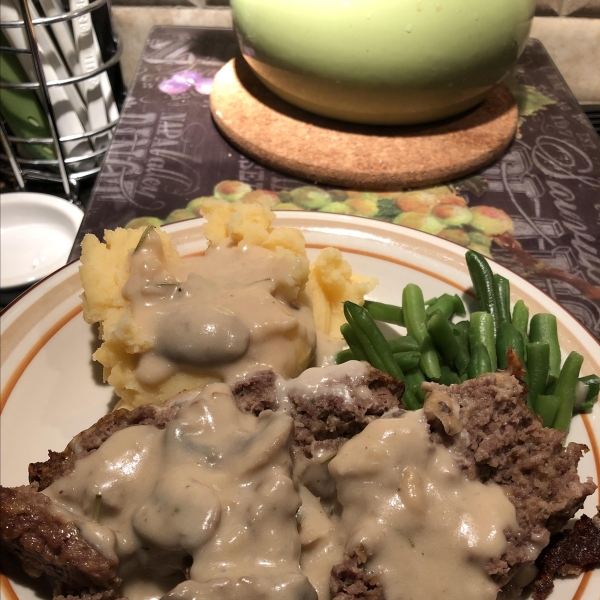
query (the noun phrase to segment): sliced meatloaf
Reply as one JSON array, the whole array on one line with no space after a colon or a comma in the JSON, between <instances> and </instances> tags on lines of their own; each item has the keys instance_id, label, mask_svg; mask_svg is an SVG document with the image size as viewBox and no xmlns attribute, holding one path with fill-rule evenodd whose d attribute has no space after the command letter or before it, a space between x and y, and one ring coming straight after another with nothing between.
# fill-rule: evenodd
<instances>
[{"instance_id":1,"label":"sliced meatloaf","mask_svg":"<svg viewBox=\"0 0 600 600\"><path fill-rule=\"evenodd\" d=\"M529 409L526 402L526 390L521 382L507 373L498 372L443 389L460 406L461 432L450 437L445 431L440 420L432 418L432 439L449 447L457 456L462 469L469 478L500 485L515 507L519 530L509 535L507 552L498 560L492 561L487 569L501 584L515 567L532 561L548 542L550 534L559 531L583 505L585 498L594 492L596 487L592 480L580 481L577 471L578 461L588 449L582 444L571 443L564 447L565 432L543 427L540 418ZM442 386L428 384L430 391L439 390Z\"/></svg>"},{"instance_id":2,"label":"sliced meatloaf","mask_svg":"<svg viewBox=\"0 0 600 600\"><path fill-rule=\"evenodd\" d=\"M2 546L19 558L26 572L34 577L39 577L43 572L61 581L68 581L73 590L93 590L114 589L121 583L116 574L117 559L108 558L99 552L81 536L75 524L57 512L52 501L29 486L13 488L0 487L1 518L0 523Z\"/></svg>"},{"instance_id":3,"label":"sliced meatloaf","mask_svg":"<svg viewBox=\"0 0 600 600\"><path fill-rule=\"evenodd\" d=\"M295 422L295 443L302 448L306 456L310 459L316 451L325 447L335 450L345 441L363 430L367 424L391 410L403 407L401 400L404 389L404 383L372 367L365 365L364 374L358 378L347 374L341 365L330 372L328 384L320 386L317 393L308 393L300 386L289 386L285 393L289 403L289 411ZM271 369L257 373L247 380L236 383L232 388L240 410L258 415L263 410L277 408L276 376ZM294 381L300 381L301 377Z\"/></svg>"},{"instance_id":4,"label":"sliced meatloaf","mask_svg":"<svg viewBox=\"0 0 600 600\"><path fill-rule=\"evenodd\" d=\"M93 452L114 433L127 427L138 425L152 425L162 430L177 412L177 406L161 407L153 405L144 405L133 410L119 409L103 417L96 423L76 436L62 452L49 451L49 461L29 464L30 486L11 488L0 487L0 545L19 558L26 572L36 578L44 573L54 577L59 583L54 597L70 598L79 597L94 600L111 600L118 597L115 592L121 581L116 575L117 559L107 558L86 541L80 534L76 524L57 511L51 499L40 492L56 480L72 471L77 460Z\"/></svg>"},{"instance_id":5,"label":"sliced meatloaf","mask_svg":"<svg viewBox=\"0 0 600 600\"><path fill-rule=\"evenodd\" d=\"M30 463L29 468L29 481L38 491L42 491L58 478L71 472L77 460L84 457L95 450L114 433L122 429L135 425L152 425L163 430L176 414L177 408L173 406L164 407L148 404L132 410L122 408L114 411L103 417L93 425L73 438L62 452L48 451L49 458L46 462Z\"/></svg>"},{"instance_id":6,"label":"sliced meatloaf","mask_svg":"<svg viewBox=\"0 0 600 600\"><path fill-rule=\"evenodd\" d=\"M577 521L572 529L553 535L549 544L542 552L536 563L538 573L533 585L533 600L545 600L554 588L553 577L557 575L562 576L575 576L581 574L586 567L600 564L600 513L592 518L584 515Z\"/></svg>"},{"instance_id":7,"label":"sliced meatloaf","mask_svg":"<svg viewBox=\"0 0 600 600\"><path fill-rule=\"evenodd\" d=\"M500 484L515 507L519 531L507 533L508 548L502 557L490 561L487 570L500 586L505 585L519 569L532 563L549 540L550 534L559 531L582 506L586 497L594 492L597 486L589 479L582 483L577 473L578 462L587 449L584 445L572 443L563 448L566 433L542 427L541 420L527 407L525 387L509 373L499 372L447 387L436 384L424 384L428 391L446 394L445 410L438 412L426 408L425 413L430 423L432 441L451 448L467 478ZM359 549L355 549L345 555L344 563L333 568L330 587L334 600L351 600L368 597L362 589L370 590L376 583L356 559ZM444 415L451 415L453 406L458 406L458 423L449 422ZM519 586L527 585L535 573L533 569L531 577Z\"/></svg>"},{"instance_id":8,"label":"sliced meatloaf","mask_svg":"<svg viewBox=\"0 0 600 600\"><path fill-rule=\"evenodd\" d=\"M72 471L77 461L98 449L111 435L125 428L138 425L151 425L163 430L176 415L180 401L167 406L144 405L133 410L119 409L103 417L96 423L76 436L62 452L49 451L49 460L29 465L30 485L16 488L0 488L2 503L0 510L0 544L20 559L26 571L35 578L45 572L58 581L55 593L56 600L113 600L118 598L119 579L116 575L117 561L106 558L83 539L74 523L69 521L55 509L52 501L41 492L58 479ZM386 411L400 406L403 384L371 367L365 367L365 376L358 380L342 376L333 388L312 395L290 394L289 408L296 423L296 442L309 454L316 443L331 443L336 447ZM264 410L277 408L276 375L269 370L259 372L231 387L241 411L257 415ZM347 391L340 394L340 385Z\"/></svg>"}]
</instances>

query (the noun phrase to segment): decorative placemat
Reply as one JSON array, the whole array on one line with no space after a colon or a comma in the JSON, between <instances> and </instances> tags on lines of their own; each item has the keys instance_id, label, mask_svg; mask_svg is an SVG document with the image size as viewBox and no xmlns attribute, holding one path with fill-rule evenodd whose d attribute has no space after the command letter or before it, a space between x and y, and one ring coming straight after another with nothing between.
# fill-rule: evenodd
<instances>
[{"instance_id":1,"label":"decorative placemat","mask_svg":"<svg viewBox=\"0 0 600 600\"><path fill-rule=\"evenodd\" d=\"M350 188L384 190L435 184L446 182L479 170L490 163L504 152L514 137L518 116L517 104L505 85L497 86L483 102L473 109L454 118L418 126L379 126L350 124L315 115L291 105L274 94L263 85L241 56L228 62L214 78L210 106L213 117L221 132L241 151L270 167L308 180Z\"/></svg>"}]
</instances>

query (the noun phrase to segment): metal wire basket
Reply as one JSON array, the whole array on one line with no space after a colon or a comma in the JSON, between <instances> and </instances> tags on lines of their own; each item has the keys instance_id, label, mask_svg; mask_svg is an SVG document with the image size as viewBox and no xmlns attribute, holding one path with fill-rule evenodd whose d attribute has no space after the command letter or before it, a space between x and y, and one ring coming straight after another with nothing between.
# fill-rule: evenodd
<instances>
[{"instance_id":1,"label":"metal wire basket","mask_svg":"<svg viewBox=\"0 0 600 600\"><path fill-rule=\"evenodd\" d=\"M0 51L15 55L30 54L37 81L15 82L0 81L0 89L25 90L35 90L47 121L51 137L25 138L14 135L9 123L0 115L0 139L4 152L0 154L0 173L13 175L19 188L25 188L28 181L47 181L61 184L68 199L76 199L79 184L82 180L94 177L99 171L108 148L108 143L97 150L91 142L102 134L111 138L118 121L118 117L99 128L70 135L59 136L56 113L51 100L50 88L54 86L67 86L79 83L106 73L118 111L120 111L125 92L119 63L122 53L122 46L114 31L111 17L109 0L94 0L80 8L52 16L33 17L28 0L17 0L23 19L0 22L0 29L23 28L29 48L18 48L2 45ZM82 74L60 79L46 80L40 52L37 28L50 26L56 23L70 21L89 13L100 48L101 59L97 67ZM55 158L47 159L24 157L18 150L21 144L51 147ZM65 149L65 145L79 140L88 141L92 151L81 155L69 156Z\"/></svg>"}]
</instances>

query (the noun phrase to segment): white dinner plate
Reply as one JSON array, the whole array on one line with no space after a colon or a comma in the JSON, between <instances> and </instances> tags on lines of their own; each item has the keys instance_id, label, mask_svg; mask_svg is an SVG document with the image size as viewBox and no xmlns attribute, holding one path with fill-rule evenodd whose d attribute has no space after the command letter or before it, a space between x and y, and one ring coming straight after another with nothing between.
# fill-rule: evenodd
<instances>
[{"instance_id":1,"label":"white dinner plate","mask_svg":"<svg viewBox=\"0 0 600 600\"><path fill-rule=\"evenodd\" d=\"M75 434L89 426L108 411L114 401L112 389L101 382L101 369L92 363L91 354L97 345L95 329L82 320L80 297L81 291L77 262L67 266L34 287L6 310L1 319L1 463L1 484L7 486L26 484L28 463L46 459L48 449L62 450ZM403 287L410 282L420 284L427 298L447 292L461 294L471 303L470 295L466 294L470 281L462 247L418 231L365 218L315 213L279 212L276 225L297 227L304 232L311 260L322 247L333 246L340 248L356 273L377 277L379 284L370 297L380 301L399 304ZM564 352L575 350L585 357L582 375L600 372L600 346L590 333L564 309L532 285L495 263L492 269L511 280L511 302L522 298L533 313L549 312L558 316L560 344ZM599 480L600 456L596 439L600 439L600 406L596 406L592 414L574 419L568 439L587 444L590 450L580 462L580 474ZM557 581L551 600L598 600L600 588L600 569L577 578ZM193 220L166 226L183 256L204 251L206 244L202 231L203 220ZM44 596L22 578L11 581L2 575L2 594L8 599L31 600ZM592 516L600 499L597 493L587 499L584 511Z\"/></svg>"}]
</instances>

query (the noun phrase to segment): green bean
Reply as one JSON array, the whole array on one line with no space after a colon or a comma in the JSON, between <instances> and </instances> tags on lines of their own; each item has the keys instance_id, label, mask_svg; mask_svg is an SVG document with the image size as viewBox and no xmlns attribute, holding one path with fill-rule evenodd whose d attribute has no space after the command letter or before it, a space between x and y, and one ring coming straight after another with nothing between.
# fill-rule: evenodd
<instances>
[{"instance_id":1,"label":"green bean","mask_svg":"<svg viewBox=\"0 0 600 600\"><path fill-rule=\"evenodd\" d=\"M504 321L499 324L497 333L496 344L497 359L498 363L498 368L504 370L507 368L507 355L509 348L513 348L525 368L525 355L523 338L520 332L510 322Z\"/></svg>"},{"instance_id":2,"label":"green bean","mask_svg":"<svg viewBox=\"0 0 600 600\"><path fill-rule=\"evenodd\" d=\"M478 311L471 314L471 324L469 332L469 342L472 355L473 353L473 348L476 343L482 343L485 347L487 351L490 364L490 371L493 372L497 370L497 360L495 339L494 332L494 324L492 315L488 312Z\"/></svg>"},{"instance_id":3,"label":"green bean","mask_svg":"<svg viewBox=\"0 0 600 600\"><path fill-rule=\"evenodd\" d=\"M473 379L492 371L489 355L485 345L480 342L475 342L471 349L471 358L467 369L468 379Z\"/></svg>"},{"instance_id":4,"label":"green bean","mask_svg":"<svg viewBox=\"0 0 600 600\"><path fill-rule=\"evenodd\" d=\"M414 351L419 351L419 345L416 340L412 337L407 335L408 336L401 336L387 340L388 345L392 353Z\"/></svg>"},{"instance_id":5,"label":"green bean","mask_svg":"<svg viewBox=\"0 0 600 600\"><path fill-rule=\"evenodd\" d=\"M494 282L494 289L498 310L498 324L505 322L511 323L510 306L510 283L506 278L498 274L493 274Z\"/></svg>"},{"instance_id":6,"label":"green bean","mask_svg":"<svg viewBox=\"0 0 600 600\"><path fill-rule=\"evenodd\" d=\"M403 289L402 301L405 324L409 335L415 338L419 346L421 354L420 364L421 368L427 377L432 380L437 380L440 376L440 369L439 360L425 323L426 317L422 290L416 284L409 284Z\"/></svg>"},{"instance_id":7,"label":"green bean","mask_svg":"<svg viewBox=\"0 0 600 600\"><path fill-rule=\"evenodd\" d=\"M435 303L437 301L437 297L433 297L429 299L424 301L424 303L426 307L431 305Z\"/></svg>"},{"instance_id":8,"label":"green bean","mask_svg":"<svg viewBox=\"0 0 600 600\"><path fill-rule=\"evenodd\" d=\"M527 345L527 361L528 383L529 390L528 399L528 404L532 409L535 405L536 399L538 395L543 394L546 389L549 371L549 344L545 342L534 342Z\"/></svg>"},{"instance_id":9,"label":"green bean","mask_svg":"<svg viewBox=\"0 0 600 600\"><path fill-rule=\"evenodd\" d=\"M453 296L454 304L454 314L458 316L462 317L466 316L466 310L465 305L462 299L456 294Z\"/></svg>"},{"instance_id":10,"label":"green bean","mask_svg":"<svg viewBox=\"0 0 600 600\"><path fill-rule=\"evenodd\" d=\"M447 364L453 364L455 359L459 352L459 345L454 335L454 332L450 324L439 309L432 314L427 324L427 330L437 350L441 355Z\"/></svg>"},{"instance_id":11,"label":"green bean","mask_svg":"<svg viewBox=\"0 0 600 600\"><path fill-rule=\"evenodd\" d=\"M356 333L349 323L345 323L339 328L349 348L356 360L368 361L368 358L364 349Z\"/></svg>"},{"instance_id":12,"label":"green bean","mask_svg":"<svg viewBox=\"0 0 600 600\"><path fill-rule=\"evenodd\" d=\"M407 410L417 410L423 407L423 401L409 389L405 387L405 390L402 396L402 401Z\"/></svg>"},{"instance_id":13,"label":"green bean","mask_svg":"<svg viewBox=\"0 0 600 600\"><path fill-rule=\"evenodd\" d=\"M419 364L420 356L420 352L416 351L397 352L393 354L394 358L402 370L409 369L414 367ZM352 350L348 348L339 352L336 357L336 364L341 364L353 360L357 360Z\"/></svg>"},{"instance_id":14,"label":"green bean","mask_svg":"<svg viewBox=\"0 0 600 600\"><path fill-rule=\"evenodd\" d=\"M441 365L441 376L439 380L440 384L448 386L454 384L459 384L460 380L459 376L454 372L446 365Z\"/></svg>"},{"instance_id":15,"label":"green bean","mask_svg":"<svg viewBox=\"0 0 600 600\"><path fill-rule=\"evenodd\" d=\"M451 324L456 341L458 345L458 352L454 360L454 364L457 371L460 376L466 373L470 358L469 343L468 339L469 325L468 321L464 321L458 324ZM466 327L460 325L462 323L466 324Z\"/></svg>"},{"instance_id":16,"label":"green bean","mask_svg":"<svg viewBox=\"0 0 600 600\"><path fill-rule=\"evenodd\" d=\"M433 303L428 306L426 310L426 317L429 318L437 311L441 311L445 319L451 318L455 313L462 317L467 313L464 304L458 295L443 294Z\"/></svg>"},{"instance_id":17,"label":"green bean","mask_svg":"<svg viewBox=\"0 0 600 600\"><path fill-rule=\"evenodd\" d=\"M480 311L485 311L492 315L494 328L494 336L498 320L498 307L494 290L494 280L492 271L486 259L480 254L472 250L468 250L465 255L465 259L467 264L475 292Z\"/></svg>"},{"instance_id":18,"label":"green bean","mask_svg":"<svg viewBox=\"0 0 600 600\"><path fill-rule=\"evenodd\" d=\"M579 378L579 379L576 389L576 394L574 406L574 413L579 413L586 412L592 409L594 405L597 401L600 390L600 378L596 374Z\"/></svg>"},{"instance_id":19,"label":"green bean","mask_svg":"<svg viewBox=\"0 0 600 600\"><path fill-rule=\"evenodd\" d=\"M553 428L564 431L568 431L570 426L573 410L575 398L575 390L578 382L579 372L584 358L576 352L572 351L567 358L559 374L556 385L555 394L559 399L560 403L556 417L553 424Z\"/></svg>"},{"instance_id":20,"label":"green bean","mask_svg":"<svg viewBox=\"0 0 600 600\"><path fill-rule=\"evenodd\" d=\"M425 377L419 366L406 371L405 374L406 381L405 382L406 387L419 402L421 407L423 404L425 393L421 388L421 384L425 381Z\"/></svg>"},{"instance_id":21,"label":"green bean","mask_svg":"<svg viewBox=\"0 0 600 600\"><path fill-rule=\"evenodd\" d=\"M375 320L398 325L400 326L404 326L403 312L401 307L393 305L367 300L365 300L364 307Z\"/></svg>"},{"instance_id":22,"label":"green bean","mask_svg":"<svg viewBox=\"0 0 600 600\"><path fill-rule=\"evenodd\" d=\"M408 351L410 352L406 352L394 353L393 356L399 366L404 373L408 370L413 368L419 365L420 359L420 352Z\"/></svg>"},{"instance_id":23,"label":"green bean","mask_svg":"<svg viewBox=\"0 0 600 600\"><path fill-rule=\"evenodd\" d=\"M513 309L512 322L513 326L521 332L524 342L527 344L528 338L529 309L523 300L518 300Z\"/></svg>"},{"instance_id":24,"label":"green bean","mask_svg":"<svg viewBox=\"0 0 600 600\"><path fill-rule=\"evenodd\" d=\"M538 313L531 318L530 327L530 342L548 342L550 351L550 368L549 375L551 379L555 379L559 376L561 360L561 353L558 340L556 316L546 313Z\"/></svg>"},{"instance_id":25,"label":"green bean","mask_svg":"<svg viewBox=\"0 0 600 600\"><path fill-rule=\"evenodd\" d=\"M552 427L556 418L560 404L560 399L554 395L541 395L541 394L536 397L533 407L534 412L542 417L543 425L545 427Z\"/></svg>"},{"instance_id":26,"label":"green bean","mask_svg":"<svg viewBox=\"0 0 600 600\"><path fill-rule=\"evenodd\" d=\"M349 361L353 360L357 360L355 355L353 351L349 348L340 351L336 356L336 364L342 364Z\"/></svg>"},{"instance_id":27,"label":"green bean","mask_svg":"<svg viewBox=\"0 0 600 600\"><path fill-rule=\"evenodd\" d=\"M358 337L364 349L370 363L375 367L402 381L404 380L404 374L396 362L383 335L366 309L356 304L349 301L344 301L344 313L347 320L354 330Z\"/></svg>"},{"instance_id":28,"label":"green bean","mask_svg":"<svg viewBox=\"0 0 600 600\"><path fill-rule=\"evenodd\" d=\"M470 321L468 320L464 320L458 322L454 324L456 328L458 328L462 333L468 337L469 332L470 328Z\"/></svg>"}]
</instances>

